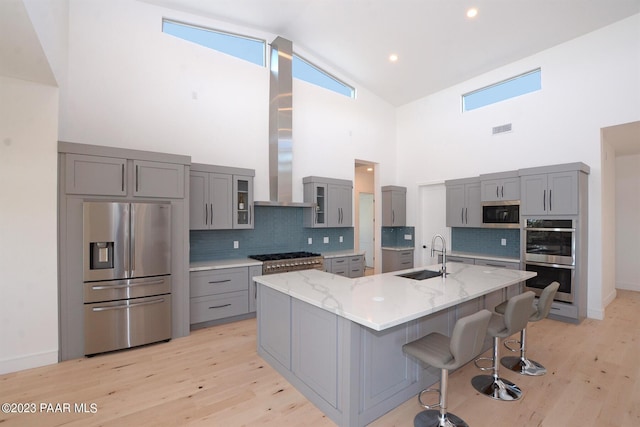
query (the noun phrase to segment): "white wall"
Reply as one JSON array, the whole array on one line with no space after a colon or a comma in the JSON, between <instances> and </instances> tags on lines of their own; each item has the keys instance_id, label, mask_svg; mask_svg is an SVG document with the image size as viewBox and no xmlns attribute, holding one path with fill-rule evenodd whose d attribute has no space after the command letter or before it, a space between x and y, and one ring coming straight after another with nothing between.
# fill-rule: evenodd
<instances>
[{"instance_id":1,"label":"white wall","mask_svg":"<svg viewBox=\"0 0 640 427\"><path fill-rule=\"evenodd\" d=\"M640 274L638 270L638 263L640 257L640 154L615 157L615 171L616 185L615 192L616 214L616 243L615 247L616 259L615 265L616 273L616 288L640 291Z\"/></svg>"},{"instance_id":2,"label":"white wall","mask_svg":"<svg viewBox=\"0 0 640 427\"><path fill-rule=\"evenodd\" d=\"M408 222L417 224L417 187L419 183L474 176L482 173L512 170L527 167L581 161L592 167L589 179L589 265L588 317L602 318L604 313L602 289L601 179L601 128L616 124L631 122L640 119L640 97L633 95L640 93L640 14L617 23L409 104L398 109L398 142L397 149L399 184L408 186ZM460 113L461 94L538 67L542 67L542 90L466 113ZM513 133L491 136L491 127L506 123L513 123Z\"/></svg>"},{"instance_id":3,"label":"white wall","mask_svg":"<svg viewBox=\"0 0 640 427\"><path fill-rule=\"evenodd\" d=\"M57 140L58 88L0 76L0 167L0 342L0 374L57 362L58 356L57 242Z\"/></svg>"},{"instance_id":4,"label":"white wall","mask_svg":"<svg viewBox=\"0 0 640 427\"><path fill-rule=\"evenodd\" d=\"M191 155L194 162L256 169L255 196L257 200L268 200L268 127L269 73L268 69L160 32L163 17L271 40L276 36L158 7L133 0L97 1L70 0L70 24L69 81L60 88L65 95L61 110L60 138L67 141ZM359 90L355 100L294 79L294 140L293 193L298 202L302 200L302 177L308 175L353 179L354 157L391 164L394 156L395 121L394 108L364 90Z\"/></svg>"}]
</instances>

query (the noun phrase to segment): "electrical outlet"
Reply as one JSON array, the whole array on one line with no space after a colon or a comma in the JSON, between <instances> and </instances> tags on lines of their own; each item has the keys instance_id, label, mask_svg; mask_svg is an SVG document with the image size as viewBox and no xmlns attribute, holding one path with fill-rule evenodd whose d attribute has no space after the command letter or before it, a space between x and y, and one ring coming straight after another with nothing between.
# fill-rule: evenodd
<instances>
[{"instance_id":1,"label":"electrical outlet","mask_svg":"<svg viewBox=\"0 0 640 427\"><path fill-rule=\"evenodd\" d=\"M323 239L323 243L328 244L329 242L329 237L324 237Z\"/></svg>"},{"instance_id":2,"label":"electrical outlet","mask_svg":"<svg viewBox=\"0 0 640 427\"><path fill-rule=\"evenodd\" d=\"M502 246L506 246L507 244L507 240L504 238L501 239L501 244Z\"/></svg>"},{"instance_id":3,"label":"electrical outlet","mask_svg":"<svg viewBox=\"0 0 640 427\"><path fill-rule=\"evenodd\" d=\"M312 239L310 236L308 239L308 244L311 245L312 243Z\"/></svg>"},{"instance_id":4,"label":"electrical outlet","mask_svg":"<svg viewBox=\"0 0 640 427\"><path fill-rule=\"evenodd\" d=\"M404 237L405 240L412 240L412 235L410 234L405 234Z\"/></svg>"},{"instance_id":5,"label":"electrical outlet","mask_svg":"<svg viewBox=\"0 0 640 427\"><path fill-rule=\"evenodd\" d=\"M343 241L343 236L339 236L339 242L342 243Z\"/></svg>"},{"instance_id":6,"label":"electrical outlet","mask_svg":"<svg viewBox=\"0 0 640 427\"><path fill-rule=\"evenodd\" d=\"M234 241L233 244L234 249L238 249L239 247L239 241Z\"/></svg>"}]
</instances>

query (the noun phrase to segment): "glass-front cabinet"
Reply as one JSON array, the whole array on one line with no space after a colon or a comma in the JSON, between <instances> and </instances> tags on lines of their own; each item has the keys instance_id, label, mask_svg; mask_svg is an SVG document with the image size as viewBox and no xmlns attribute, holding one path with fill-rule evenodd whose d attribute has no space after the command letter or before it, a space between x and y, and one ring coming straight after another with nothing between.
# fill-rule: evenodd
<instances>
[{"instance_id":1,"label":"glass-front cabinet","mask_svg":"<svg viewBox=\"0 0 640 427\"><path fill-rule=\"evenodd\" d=\"M311 208L307 208L304 217L304 226L313 228L330 227L352 227L353 186L352 181L328 178L316 177L303 177L304 198L304 202L316 204Z\"/></svg>"},{"instance_id":2,"label":"glass-front cabinet","mask_svg":"<svg viewBox=\"0 0 640 427\"><path fill-rule=\"evenodd\" d=\"M233 192L234 198L233 227L238 229L246 228L250 229L254 227L253 208L253 177L233 175Z\"/></svg>"}]
</instances>

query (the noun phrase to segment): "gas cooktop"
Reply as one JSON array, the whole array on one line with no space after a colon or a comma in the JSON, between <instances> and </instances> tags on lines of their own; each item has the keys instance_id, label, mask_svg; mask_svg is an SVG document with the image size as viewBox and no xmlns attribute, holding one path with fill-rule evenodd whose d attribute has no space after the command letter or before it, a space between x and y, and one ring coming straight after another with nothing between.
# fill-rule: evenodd
<instances>
[{"instance_id":1,"label":"gas cooktop","mask_svg":"<svg viewBox=\"0 0 640 427\"><path fill-rule=\"evenodd\" d=\"M274 261L291 259L302 258L319 257L322 255L315 253L303 251L295 252L278 253L268 254L250 255L249 258L258 260L259 261Z\"/></svg>"}]
</instances>

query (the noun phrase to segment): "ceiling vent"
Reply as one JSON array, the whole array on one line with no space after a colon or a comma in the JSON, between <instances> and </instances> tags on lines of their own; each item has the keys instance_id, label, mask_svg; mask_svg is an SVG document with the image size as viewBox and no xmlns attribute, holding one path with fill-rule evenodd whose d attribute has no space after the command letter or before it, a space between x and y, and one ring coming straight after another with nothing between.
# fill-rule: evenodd
<instances>
[{"instance_id":1,"label":"ceiling vent","mask_svg":"<svg viewBox=\"0 0 640 427\"><path fill-rule=\"evenodd\" d=\"M512 124L510 123L498 126L492 128L492 133L493 135L505 133L513 131L512 130Z\"/></svg>"}]
</instances>

